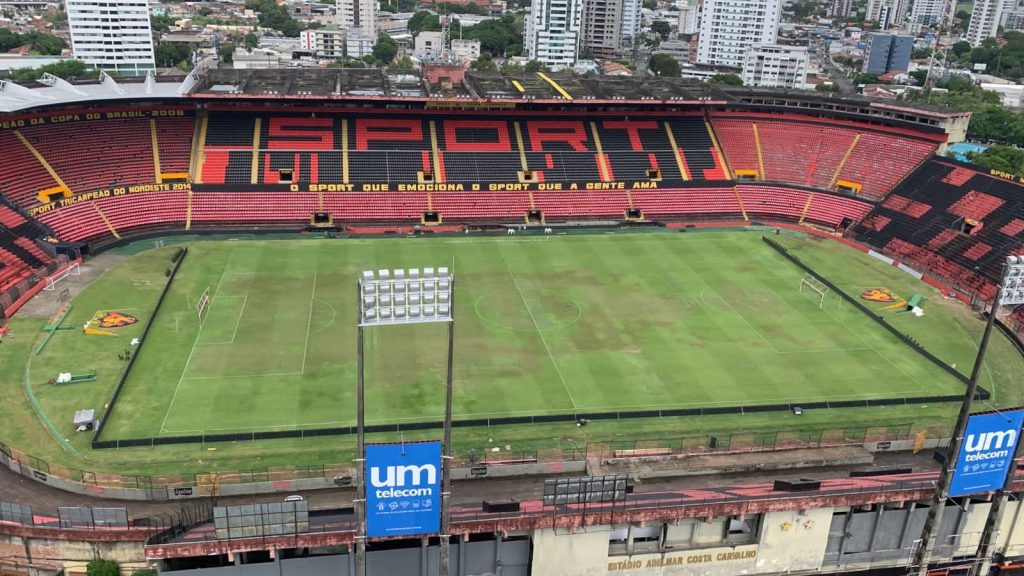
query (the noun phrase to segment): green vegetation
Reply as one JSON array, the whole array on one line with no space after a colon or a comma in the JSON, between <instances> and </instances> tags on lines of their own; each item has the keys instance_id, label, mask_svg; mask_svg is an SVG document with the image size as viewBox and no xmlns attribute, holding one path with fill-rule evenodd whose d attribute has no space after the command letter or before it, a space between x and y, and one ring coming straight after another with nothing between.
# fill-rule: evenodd
<instances>
[{"instance_id":1,"label":"green vegetation","mask_svg":"<svg viewBox=\"0 0 1024 576\"><path fill-rule=\"evenodd\" d=\"M822 307L798 289L800 272L760 243L759 234L708 232L683 235L662 233L525 239L461 238L325 241L195 242L147 341L104 436L110 438L217 428L285 428L291 425L319 426L352 420L354 340L351 285L359 269L380 266L412 266L455 261L459 284L456 356L456 416L486 413L588 411L648 404L668 406L770 402L771 398L917 395L921 393L955 393L963 387L834 296ZM0 350L0 399L7 417L0 422L0 441L76 470L113 470L149 474L349 463L353 442L348 438L297 439L91 451L88 436L70 431L70 416L76 408L100 408L109 397L121 364L116 355L141 331L160 292L173 247L135 255L106 273L76 299L66 324L82 325L98 310L119 310L140 320L111 337L59 331L42 354L32 358L28 385L62 440L55 441L33 410L23 388L24 366L45 319L12 319L14 335ZM567 424L455 429L456 454L508 444L516 451L583 448L587 442L733 432L911 423L944 432L952 422L955 404L811 411L798 418L786 413L593 422L583 430ZM884 286L903 296L926 294L925 317L891 313L887 319L945 360L968 372L982 326L968 309L900 271L833 241L782 237L796 255L851 293ZM434 420L440 416L443 355L441 326L372 330L367 343L368 420ZM982 382L996 397L978 410L1022 401L1024 361L1001 335L995 334ZM98 373L97 382L57 387L47 383L57 373L87 365ZM194 300L208 286L215 298L202 330L197 326ZM404 433L409 440L437 437L438 430Z\"/></svg>"},{"instance_id":2,"label":"green vegetation","mask_svg":"<svg viewBox=\"0 0 1024 576\"><path fill-rule=\"evenodd\" d=\"M671 56L666 54L652 54L648 61L648 69L657 76L670 77L679 77L681 74L681 68L677 60Z\"/></svg>"},{"instance_id":3,"label":"green vegetation","mask_svg":"<svg viewBox=\"0 0 1024 576\"><path fill-rule=\"evenodd\" d=\"M710 79L710 83L737 86L742 86L743 84L742 80L737 74L716 74Z\"/></svg>"},{"instance_id":4,"label":"green vegetation","mask_svg":"<svg viewBox=\"0 0 1024 576\"><path fill-rule=\"evenodd\" d=\"M176 20L173 16L167 15L152 15L150 18L152 29L157 32L164 33L169 32L171 26L175 25Z\"/></svg>"},{"instance_id":5,"label":"green vegetation","mask_svg":"<svg viewBox=\"0 0 1024 576\"><path fill-rule=\"evenodd\" d=\"M82 78L94 78L99 76L99 70L86 70L85 64L79 60L64 60L62 61L44 65L36 68L12 70L9 74L9 78L16 82L26 82L33 81L41 77L45 73L49 73L61 78L67 79Z\"/></svg>"},{"instance_id":6,"label":"green vegetation","mask_svg":"<svg viewBox=\"0 0 1024 576\"><path fill-rule=\"evenodd\" d=\"M190 46L186 44L165 42L159 44L154 48L155 58L157 65L163 67L174 67L183 64L187 65L192 53Z\"/></svg>"},{"instance_id":7,"label":"green vegetation","mask_svg":"<svg viewBox=\"0 0 1024 576\"><path fill-rule=\"evenodd\" d=\"M218 47L218 55L220 59L223 63L233 63L233 55L236 49L236 45L232 42L228 42L223 44Z\"/></svg>"},{"instance_id":8,"label":"green vegetation","mask_svg":"<svg viewBox=\"0 0 1024 576\"><path fill-rule=\"evenodd\" d=\"M656 20L651 24L650 28L651 32L659 35L662 40L667 40L669 35L671 31L671 27L667 21L661 20Z\"/></svg>"},{"instance_id":9,"label":"green vegetation","mask_svg":"<svg viewBox=\"0 0 1024 576\"><path fill-rule=\"evenodd\" d=\"M986 170L997 170L1013 174L1024 174L1024 151L1016 148L1005 146L992 146L980 153L969 153L968 156L970 162Z\"/></svg>"},{"instance_id":10,"label":"green vegetation","mask_svg":"<svg viewBox=\"0 0 1024 576\"><path fill-rule=\"evenodd\" d=\"M522 48L523 16L516 14L505 14L501 18L486 20L477 24L462 29L462 37L466 39L475 39L481 41L481 53L485 52L495 57L508 57L521 55Z\"/></svg>"},{"instance_id":11,"label":"green vegetation","mask_svg":"<svg viewBox=\"0 0 1024 576\"><path fill-rule=\"evenodd\" d=\"M423 31L441 31L440 19L437 14L425 10L416 12L408 21L408 29L413 38Z\"/></svg>"},{"instance_id":12,"label":"green vegetation","mask_svg":"<svg viewBox=\"0 0 1024 576\"><path fill-rule=\"evenodd\" d=\"M279 31L287 37L298 37L303 28L302 24L293 18L289 13L286 6L277 4L274 0L246 0L246 6L254 10L258 15L259 25L264 28L268 28Z\"/></svg>"},{"instance_id":13,"label":"green vegetation","mask_svg":"<svg viewBox=\"0 0 1024 576\"><path fill-rule=\"evenodd\" d=\"M371 56L378 65L387 65L391 63L397 54L398 49L397 42L384 32L379 32L377 41L373 48Z\"/></svg>"},{"instance_id":14,"label":"green vegetation","mask_svg":"<svg viewBox=\"0 0 1024 576\"><path fill-rule=\"evenodd\" d=\"M67 43L61 38L52 35L36 32L31 32L24 34L18 34L6 29L0 29L0 52L5 52L28 44L31 54L42 55L60 55L63 50L67 47Z\"/></svg>"},{"instance_id":15,"label":"green vegetation","mask_svg":"<svg viewBox=\"0 0 1024 576\"><path fill-rule=\"evenodd\" d=\"M86 567L86 576L120 576L120 569L117 561L96 559L89 562Z\"/></svg>"}]
</instances>

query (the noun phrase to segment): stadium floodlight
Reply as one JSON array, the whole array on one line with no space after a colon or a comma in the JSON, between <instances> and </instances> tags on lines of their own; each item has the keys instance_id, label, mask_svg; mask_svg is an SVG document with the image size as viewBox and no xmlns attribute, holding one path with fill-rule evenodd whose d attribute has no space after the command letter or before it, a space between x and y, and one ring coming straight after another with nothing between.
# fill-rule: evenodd
<instances>
[{"instance_id":1,"label":"stadium floodlight","mask_svg":"<svg viewBox=\"0 0 1024 576\"><path fill-rule=\"evenodd\" d=\"M452 446L452 410L454 333L454 278L448 267L429 268L365 270L357 282L358 319L357 324L357 387L356 410L357 414L356 479L357 494L354 502L357 520L355 575L366 576L366 545L367 531L366 486L363 467L366 461L365 436L365 361L364 330L369 327L431 323L447 323L447 363L445 383L445 407L441 477L440 545L438 571L440 576L450 576L450 509Z\"/></svg>"},{"instance_id":2,"label":"stadium floodlight","mask_svg":"<svg viewBox=\"0 0 1024 576\"><path fill-rule=\"evenodd\" d=\"M373 326L441 322L453 322L452 299L454 278L446 267L437 268L411 269L364 271L359 282L359 300L360 326L368 327Z\"/></svg>"},{"instance_id":3,"label":"stadium floodlight","mask_svg":"<svg viewBox=\"0 0 1024 576\"><path fill-rule=\"evenodd\" d=\"M967 381L967 386L945 455L940 473L921 533L920 544L914 554L913 560L918 576L927 576L929 563L936 544L936 536L949 495L953 471L966 431L967 424L977 390L982 367L985 359L991 334L1000 306L1024 303L1024 287L1021 283L1024 278L1024 256L1008 256L1004 263L1001 279L991 306L971 374ZM1000 490L993 497L988 516L977 547L974 566L979 567L990 560L990 553L994 541L993 534L1001 521L1005 490ZM1019 457L1019 449L1023 443L1018 443L1017 452L1011 462L1007 477L1014 478Z\"/></svg>"},{"instance_id":4,"label":"stadium floodlight","mask_svg":"<svg viewBox=\"0 0 1024 576\"><path fill-rule=\"evenodd\" d=\"M1024 256L1009 256L1006 260L1003 288L999 302L1000 306L1012 306L1024 304Z\"/></svg>"}]
</instances>

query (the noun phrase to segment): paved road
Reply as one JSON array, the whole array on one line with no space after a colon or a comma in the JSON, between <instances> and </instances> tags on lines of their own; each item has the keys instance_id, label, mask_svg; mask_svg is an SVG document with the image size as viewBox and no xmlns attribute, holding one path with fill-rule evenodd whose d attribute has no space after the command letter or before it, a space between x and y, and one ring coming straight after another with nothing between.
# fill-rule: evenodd
<instances>
[{"instance_id":1,"label":"paved road","mask_svg":"<svg viewBox=\"0 0 1024 576\"><path fill-rule=\"evenodd\" d=\"M688 488L710 488L733 484L763 482L778 479L791 480L806 477L820 479L846 477L850 470L910 466L916 471L934 470L938 468L929 450L916 455L905 453L886 453L878 454L873 465L748 473L639 480L633 482L637 492ZM127 507L132 519L177 512L183 501L163 502L141 502L105 499L69 493L35 481L15 473L5 467L0 467L0 501L32 505L35 514L53 515L60 506ZM470 480L454 482L453 499L455 504L472 504L487 499L513 498L523 500L540 498L545 477ZM305 492L300 493L309 500L311 509L323 509L350 506L355 490L347 488ZM284 494L267 494L248 496L223 497L216 499L219 505L282 501Z\"/></svg>"}]
</instances>

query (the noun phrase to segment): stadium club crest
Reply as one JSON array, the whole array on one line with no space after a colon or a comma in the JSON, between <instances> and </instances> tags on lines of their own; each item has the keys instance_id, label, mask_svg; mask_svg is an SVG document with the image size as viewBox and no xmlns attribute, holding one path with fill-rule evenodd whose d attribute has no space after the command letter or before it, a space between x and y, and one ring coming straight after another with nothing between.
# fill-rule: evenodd
<instances>
[{"instance_id":1,"label":"stadium club crest","mask_svg":"<svg viewBox=\"0 0 1024 576\"><path fill-rule=\"evenodd\" d=\"M860 298L874 302L891 303L901 299L896 294L889 290L884 288L872 288L862 293Z\"/></svg>"},{"instance_id":2,"label":"stadium club crest","mask_svg":"<svg viewBox=\"0 0 1024 576\"><path fill-rule=\"evenodd\" d=\"M137 323L138 319L133 316L116 311L108 311L98 320L98 326L105 329L110 328L119 328L131 325Z\"/></svg>"}]
</instances>

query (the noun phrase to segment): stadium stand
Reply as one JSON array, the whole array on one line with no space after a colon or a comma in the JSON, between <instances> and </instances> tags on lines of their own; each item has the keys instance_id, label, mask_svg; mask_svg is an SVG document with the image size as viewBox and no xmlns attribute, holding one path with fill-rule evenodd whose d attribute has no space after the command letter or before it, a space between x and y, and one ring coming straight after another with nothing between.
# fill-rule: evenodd
<instances>
[{"instance_id":1,"label":"stadium stand","mask_svg":"<svg viewBox=\"0 0 1024 576\"><path fill-rule=\"evenodd\" d=\"M35 239L46 233L34 222L29 220L8 205L0 202L0 294L53 262L53 258L35 243Z\"/></svg>"},{"instance_id":2,"label":"stadium stand","mask_svg":"<svg viewBox=\"0 0 1024 576\"><path fill-rule=\"evenodd\" d=\"M873 207L869 203L848 197L826 193L775 186L755 185L736 185L749 219L761 218L770 220L782 218L800 223L810 222L835 228L840 226L845 219L851 222L859 221Z\"/></svg>"},{"instance_id":3,"label":"stadium stand","mask_svg":"<svg viewBox=\"0 0 1024 576\"><path fill-rule=\"evenodd\" d=\"M7 199L19 206L29 207L38 203L37 192L54 188L59 185L27 148L16 136L17 132L13 131L0 131L0 150L3 150L3 157L0 163L0 190Z\"/></svg>"},{"instance_id":4,"label":"stadium stand","mask_svg":"<svg viewBox=\"0 0 1024 576\"><path fill-rule=\"evenodd\" d=\"M528 170L538 182L567 181L604 181L652 178L652 170L665 179L727 179L709 131L701 116L651 117L564 118L517 116L509 118L446 115L415 117L356 116L349 114L268 114L259 117L247 112L212 110L204 144L202 179L203 184L275 184L285 182L322 183L377 182L516 182ZM252 170L253 157L259 163L256 172Z\"/></svg>"},{"instance_id":5,"label":"stadium stand","mask_svg":"<svg viewBox=\"0 0 1024 576\"><path fill-rule=\"evenodd\" d=\"M161 174L188 174L190 168L189 163L194 135L195 125L194 115L179 117L168 117L155 119L155 131L158 145Z\"/></svg>"},{"instance_id":6,"label":"stadium stand","mask_svg":"<svg viewBox=\"0 0 1024 576\"><path fill-rule=\"evenodd\" d=\"M1013 250L1019 250L1024 234L1024 211L1020 185L973 170L950 160L934 158L923 165L907 178L853 230L854 238L921 269L930 271L955 285L988 299L995 295L995 284L1000 276L1003 258Z\"/></svg>"},{"instance_id":7,"label":"stadium stand","mask_svg":"<svg viewBox=\"0 0 1024 576\"><path fill-rule=\"evenodd\" d=\"M828 190L841 186L859 188L858 194L869 198L880 199L936 150L936 142L905 132L884 132L857 127L819 123L766 115L749 117L713 116L712 123L730 167L736 176L755 175L761 180L802 185Z\"/></svg>"},{"instance_id":8,"label":"stadium stand","mask_svg":"<svg viewBox=\"0 0 1024 576\"><path fill-rule=\"evenodd\" d=\"M186 191L181 191L167 192L147 192L107 197L92 201L81 202L39 215L39 220L53 229L62 240L84 241L97 237L109 235L119 237L121 231L143 231L147 229L171 227L177 223L184 223L186 218Z\"/></svg>"}]
</instances>

